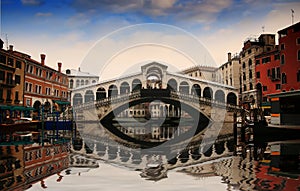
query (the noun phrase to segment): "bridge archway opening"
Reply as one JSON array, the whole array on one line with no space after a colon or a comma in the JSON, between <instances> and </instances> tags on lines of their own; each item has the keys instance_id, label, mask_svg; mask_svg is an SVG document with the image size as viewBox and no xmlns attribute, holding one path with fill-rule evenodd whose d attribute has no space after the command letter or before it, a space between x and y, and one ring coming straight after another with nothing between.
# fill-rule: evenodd
<instances>
[{"instance_id":1,"label":"bridge archway opening","mask_svg":"<svg viewBox=\"0 0 300 191\"><path fill-rule=\"evenodd\" d=\"M85 103L94 101L94 94L92 90L87 90L84 96L84 101Z\"/></svg>"},{"instance_id":2,"label":"bridge archway opening","mask_svg":"<svg viewBox=\"0 0 300 191\"><path fill-rule=\"evenodd\" d=\"M170 79L167 84L167 89L168 89L172 91L177 91L177 81L174 79Z\"/></svg>"},{"instance_id":3,"label":"bridge archway opening","mask_svg":"<svg viewBox=\"0 0 300 191\"><path fill-rule=\"evenodd\" d=\"M103 99L107 98L106 97L106 92L105 88L101 87L97 89L96 95L96 99L97 101Z\"/></svg>"},{"instance_id":4,"label":"bridge archway opening","mask_svg":"<svg viewBox=\"0 0 300 191\"><path fill-rule=\"evenodd\" d=\"M130 87L128 83L127 82L123 82L120 87L120 94L125 94L130 92Z\"/></svg>"},{"instance_id":5,"label":"bridge archway opening","mask_svg":"<svg viewBox=\"0 0 300 191\"><path fill-rule=\"evenodd\" d=\"M76 93L73 97L73 105L79 105L83 103L83 98L81 94L80 93Z\"/></svg>"},{"instance_id":6,"label":"bridge archway opening","mask_svg":"<svg viewBox=\"0 0 300 191\"><path fill-rule=\"evenodd\" d=\"M110 85L108 91L108 95L109 99L111 97L119 95L118 94L118 90L116 85Z\"/></svg>"},{"instance_id":7,"label":"bridge archway opening","mask_svg":"<svg viewBox=\"0 0 300 191\"><path fill-rule=\"evenodd\" d=\"M227 104L236 105L237 105L237 97L233 92L229 92L231 93L228 93L227 98Z\"/></svg>"},{"instance_id":8,"label":"bridge archway opening","mask_svg":"<svg viewBox=\"0 0 300 191\"><path fill-rule=\"evenodd\" d=\"M134 79L132 82L132 91L136 91L142 89L142 84L140 80L138 79Z\"/></svg>"},{"instance_id":9,"label":"bridge archway opening","mask_svg":"<svg viewBox=\"0 0 300 191\"><path fill-rule=\"evenodd\" d=\"M213 91L210 87L205 87L203 91L203 97L208 99L212 99Z\"/></svg>"},{"instance_id":10,"label":"bridge archway opening","mask_svg":"<svg viewBox=\"0 0 300 191\"><path fill-rule=\"evenodd\" d=\"M154 66L154 67L149 68L147 71L146 78L147 76L147 89L161 89L162 85L162 70L159 68Z\"/></svg>"},{"instance_id":11,"label":"bridge archway opening","mask_svg":"<svg viewBox=\"0 0 300 191\"><path fill-rule=\"evenodd\" d=\"M192 95L198 95L196 96L201 97L201 88L199 84L193 84L191 91Z\"/></svg>"},{"instance_id":12,"label":"bridge archway opening","mask_svg":"<svg viewBox=\"0 0 300 191\"><path fill-rule=\"evenodd\" d=\"M186 94L189 94L189 84L185 81L184 81L180 83L179 88L179 92Z\"/></svg>"},{"instance_id":13,"label":"bridge archway opening","mask_svg":"<svg viewBox=\"0 0 300 191\"><path fill-rule=\"evenodd\" d=\"M223 103L225 102L225 95L223 91L221 90L217 90L215 93L215 100Z\"/></svg>"}]
</instances>

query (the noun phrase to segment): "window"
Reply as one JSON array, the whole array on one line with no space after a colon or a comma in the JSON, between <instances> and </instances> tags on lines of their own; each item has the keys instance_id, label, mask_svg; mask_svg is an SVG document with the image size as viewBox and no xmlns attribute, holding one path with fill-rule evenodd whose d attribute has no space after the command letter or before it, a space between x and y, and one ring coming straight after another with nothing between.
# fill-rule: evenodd
<instances>
[{"instance_id":1,"label":"window","mask_svg":"<svg viewBox=\"0 0 300 191\"><path fill-rule=\"evenodd\" d=\"M246 80L246 75L244 71L243 74L243 80Z\"/></svg>"},{"instance_id":2,"label":"window","mask_svg":"<svg viewBox=\"0 0 300 191\"><path fill-rule=\"evenodd\" d=\"M266 58L262 58L262 63L264 63L262 64L267 63L271 61L271 58L269 57L264 57Z\"/></svg>"},{"instance_id":3,"label":"window","mask_svg":"<svg viewBox=\"0 0 300 191\"><path fill-rule=\"evenodd\" d=\"M297 54L298 61L300 61L300 49L299 51L298 49Z\"/></svg>"},{"instance_id":4,"label":"window","mask_svg":"<svg viewBox=\"0 0 300 191\"><path fill-rule=\"evenodd\" d=\"M259 80L260 76L260 72L256 72L256 78L258 78Z\"/></svg>"},{"instance_id":5,"label":"window","mask_svg":"<svg viewBox=\"0 0 300 191\"><path fill-rule=\"evenodd\" d=\"M70 82L69 88L72 89L73 89L73 79L71 79Z\"/></svg>"},{"instance_id":6,"label":"window","mask_svg":"<svg viewBox=\"0 0 300 191\"><path fill-rule=\"evenodd\" d=\"M260 60L258 58L256 61L256 65L259 65L260 64Z\"/></svg>"},{"instance_id":7,"label":"window","mask_svg":"<svg viewBox=\"0 0 300 191\"><path fill-rule=\"evenodd\" d=\"M300 82L300 70L298 70L297 75L297 82Z\"/></svg>"},{"instance_id":8,"label":"window","mask_svg":"<svg viewBox=\"0 0 300 191\"><path fill-rule=\"evenodd\" d=\"M11 101L11 90L9 89L8 88L7 93L6 100L9 101Z\"/></svg>"},{"instance_id":9,"label":"window","mask_svg":"<svg viewBox=\"0 0 300 191\"><path fill-rule=\"evenodd\" d=\"M15 93L15 100L18 101L19 101L19 92L17 90Z\"/></svg>"},{"instance_id":10,"label":"window","mask_svg":"<svg viewBox=\"0 0 300 191\"><path fill-rule=\"evenodd\" d=\"M7 73L7 77L6 82L8 84L13 84L13 74L11 73Z\"/></svg>"},{"instance_id":11,"label":"window","mask_svg":"<svg viewBox=\"0 0 300 191\"><path fill-rule=\"evenodd\" d=\"M263 91L267 91L267 86L263 86Z\"/></svg>"},{"instance_id":12,"label":"window","mask_svg":"<svg viewBox=\"0 0 300 191\"><path fill-rule=\"evenodd\" d=\"M297 40L297 45L300 45L300 38L297 38L296 42Z\"/></svg>"},{"instance_id":13,"label":"window","mask_svg":"<svg viewBox=\"0 0 300 191\"><path fill-rule=\"evenodd\" d=\"M6 56L4 55L0 55L0 61L1 63L6 64Z\"/></svg>"},{"instance_id":14,"label":"window","mask_svg":"<svg viewBox=\"0 0 300 191\"><path fill-rule=\"evenodd\" d=\"M13 58L8 58L8 63L7 64L13 67L14 66L14 62Z\"/></svg>"},{"instance_id":15,"label":"window","mask_svg":"<svg viewBox=\"0 0 300 191\"><path fill-rule=\"evenodd\" d=\"M253 90L253 85L254 84L250 83L250 88L249 86L250 90Z\"/></svg>"},{"instance_id":16,"label":"window","mask_svg":"<svg viewBox=\"0 0 300 191\"><path fill-rule=\"evenodd\" d=\"M244 91L247 91L247 87L244 83Z\"/></svg>"},{"instance_id":17,"label":"window","mask_svg":"<svg viewBox=\"0 0 300 191\"><path fill-rule=\"evenodd\" d=\"M246 64L245 63L244 61L243 63L243 66L242 66L244 70Z\"/></svg>"},{"instance_id":18,"label":"window","mask_svg":"<svg viewBox=\"0 0 300 191\"><path fill-rule=\"evenodd\" d=\"M281 50L284 50L285 49L285 45L283 44L281 44L280 47Z\"/></svg>"},{"instance_id":19,"label":"window","mask_svg":"<svg viewBox=\"0 0 300 191\"><path fill-rule=\"evenodd\" d=\"M281 75L280 71L280 67L277 67L276 70L276 78L279 79L280 79Z\"/></svg>"},{"instance_id":20,"label":"window","mask_svg":"<svg viewBox=\"0 0 300 191\"><path fill-rule=\"evenodd\" d=\"M287 78L285 73L282 73L282 79L281 77L282 83L282 84L286 84L287 82Z\"/></svg>"},{"instance_id":21,"label":"window","mask_svg":"<svg viewBox=\"0 0 300 191\"><path fill-rule=\"evenodd\" d=\"M21 84L20 80L21 81L20 75L15 75L15 83L17 84Z\"/></svg>"},{"instance_id":22,"label":"window","mask_svg":"<svg viewBox=\"0 0 300 191\"><path fill-rule=\"evenodd\" d=\"M80 85L80 80L76 80L76 87L79 87Z\"/></svg>"},{"instance_id":23,"label":"window","mask_svg":"<svg viewBox=\"0 0 300 191\"><path fill-rule=\"evenodd\" d=\"M285 64L285 56L283 55L281 55L281 59L280 63L283 64Z\"/></svg>"},{"instance_id":24,"label":"window","mask_svg":"<svg viewBox=\"0 0 300 191\"><path fill-rule=\"evenodd\" d=\"M248 51L248 54L252 54L250 53L252 52L250 48Z\"/></svg>"},{"instance_id":25,"label":"window","mask_svg":"<svg viewBox=\"0 0 300 191\"><path fill-rule=\"evenodd\" d=\"M4 89L0 88L0 101L4 102L3 101L3 90Z\"/></svg>"},{"instance_id":26,"label":"window","mask_svg":"<svg viewBox=\"0 0 300 191\"><path fill-rule=\"evenodd\" d=\"M84 80L81 80L81 86L84 86Z\"/></svg>"},{"instance_id":27,"label":"window","mask_svg":"<svg viewBox=\"0 0 300 191\"><path fill-rule=\"evenodd\" d=\"M253 66L252 65L252 60L250 58L248 62L249 67Z\"/></svg>"},{"instance_id":28,"label":"window","mask_svg":"<svg viewBox=\"0 0 300 191\"><path fill-rule=\"evenodd\" d=\"M275 54L274 56L274 60L280 60L280 55L279 54Z\"/></svg>"},{"instance_id":29,"label":"window","mask_svg":"<svg viewBox=\"0 0 300 191\"><path fill-rule=\"evenodd\" d=\"M0 71L0 83L2 80L2 83L5 79L5 72L4 71Z\"/></svg>"},{"instance_id":30,"label":"window","mask_svg":"<svg viewBox=\"0 0 300 191\"><path fill-rule=\"evenodd\" d=\"M16 68L22 69L21 61L18 61L17 59L16 64Z\"/></svg>"},{"instance_id":31,"label":"window","mask_svg":"<svg viewBox=\"0 0 300 191\"><path fill-rule=\"evenodd\" d=\"M276 90L282 89L281 88L281 84L276 84L276 88L275 86Z\"/></svg>"},{"instance_id":32,"label":"window","mask_svg":"<svg viewBox=\"0 0 300 191\"><path fill-rule=\"evenodd\" d=\"M270 69L268 69L267 72L267 76L270 77L271 75Z\"/></svg>"},{"instance_id":33,"label":"window","mask_svg":"<svg viewBox=\"0 0 300 191\"><path fill-rule=\"evenodd\" d=\"M249 70L249 78L252 79L252 70Z\"/></svg>"}]
</instances>

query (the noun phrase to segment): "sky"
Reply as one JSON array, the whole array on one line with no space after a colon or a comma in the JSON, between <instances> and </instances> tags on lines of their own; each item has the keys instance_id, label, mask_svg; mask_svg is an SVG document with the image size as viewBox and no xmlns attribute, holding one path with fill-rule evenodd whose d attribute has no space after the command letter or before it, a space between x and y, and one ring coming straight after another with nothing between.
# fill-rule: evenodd
<instances>
[{"instance_id":1,"label":"sky","mask_svg":"<svg viewBox=\"0 0 300 191\"><path fill-rule=\"evenodd\" d=\"M239 53L245 40L250 37L256 38L263 33L274 33L292 24L292 8L294 12L294 23L300 22L300 2L289 0L267 0L263 1L255 0L128 0L63 0L59 1L45 0L1 0L1 38L4 42L14 46L14 49L31 55L33 59L40 60L40 53L46 54L46 65L57 69L57 62L63 62L63 70L69 68L77 69L79 67L88 72L105 76L108 78L125 70L135 67L137 63L143 63L149 61L157 61L170 64L180 69L188 68L194 65L200 65L219 66L227 61L227 53Z\"/></svg>"}]
</instances>

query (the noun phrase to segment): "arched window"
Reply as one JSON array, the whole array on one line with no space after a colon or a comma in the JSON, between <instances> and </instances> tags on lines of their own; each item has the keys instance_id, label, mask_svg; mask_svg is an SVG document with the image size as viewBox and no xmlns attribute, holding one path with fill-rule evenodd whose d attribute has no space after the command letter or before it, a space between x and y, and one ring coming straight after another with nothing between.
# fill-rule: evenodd
<instances>
[{"instance_id":1,"label":"arched window","mask_svg":"<svg viewBox=\"0 0 300 191\"><path fill-rule=\"evenodd\" d=\"M227 104L236 105L237 103L237 97L234 93L230 92L229 94L228 92L227 99Z\"/></svg>"},{"instance_id":2,"label":"arched window","mask_svg":"<svg viewBox=\"0 0 300 191\"><path fill-rule=\"evenodd\" d=\"M72 78L69 83L69 88L72 89L73 89L73 84L74 82Z\"/></svg>"},{"instance_id":3,"label":"arched window","mask_svg":"<svg viewBox=\"0 0 300 191\"><path fill-rule=\"evenodd\" d=\"M84 80L81 80L81 86L84 86Z\"/></svg>"},{"instance_id":4,"label":"arched window","mask_svg":"<svg viewBox=\"0 0 300 191\"><path fill-rule=\"evenodd\" d=\"M287 82L287 77L285 73L282 73L282 84L286 84Z\"/></svg>"},{"instance_id":5,"label":"arched window","mask_svg":"<svg viewBox=\"0 0 300 191\"><path fill-rule=\"evenodd\" d=\"M87 80L85 80L85 85L88 85L89 83L89 81Z\"/></svg>"},{"instance_id":6,"label":"arched window","mask_svg":"<svg viewBox=\"0 0 300 191\"><path fill-rule=\"evenodd\" d=\"M80 85L80 80L77 79L76 82L76 87L79 87Z\"/></svg>"},{"instance_id":7,"label":"arched window","mask_svg":"<svg viewBox=\"0 0 300 191\"><path fill-rule=\"evenodd\" d=\"M297 54L298 61L300 61L300 49L299 51L298 49Z\"/></svg>"}]
</instances>

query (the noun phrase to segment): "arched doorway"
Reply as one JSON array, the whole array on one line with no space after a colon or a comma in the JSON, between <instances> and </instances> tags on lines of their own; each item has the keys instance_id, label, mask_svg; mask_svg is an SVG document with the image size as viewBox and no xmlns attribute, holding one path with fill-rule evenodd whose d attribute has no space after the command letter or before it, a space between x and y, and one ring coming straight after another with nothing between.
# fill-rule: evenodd
<instances>
[{"instance_id":1,"label":"arched doorway","mask_svg":"<svg viewBox=\"0 0 300 191\"><path fill-rule=\"evenodd\" d=\"M217 90L215 93L215 100L223 103L225 102L225 95L223 91L221 90Z\"/></svg>"},{"instance_id":2,"label":"arched doorway","mask_svg":"<svg viewBox=\"0 0 300 191\"><path fill-rule=\"evenodd\" d=\"M167 89L174 91L177 91L177 81L174 79L170 79L167 84Z\"/></svg>"},{"instance_id":3,"label":"arched doorway","mask_svg":"<svg viewBox=\"0 0 300 191\"><path fill-rule=\"evenodd\" d=\"M101 87L97 89L96 95L96 99L97 101L103 99L107 98L106 97L106 90L103 88Z\"/></svg>"},{"instance_id":4,"label":"arched doorway","mask_svg":"<svg viewBox=\"0 0 300 191\"><path fill-rule=\"evenodd\" d=\"M208 99L212 99L213 92L211 88L209 87L205 87L203 91L203 97Z\"/></svg>"},{"instance_id":5,"label":"arched doorway","mask_svg":"<svg viewBox=\"0 0 300 191\"><path fill-rule=\"evenodd\" d=\"M79 105L83 103L83 99L81 94L80 93L76 93L73 97L73 105Z\"/></svg>"},{"instance_id":6,"label":"arched doorway","mask_svg":"<svg viewBox=\"0 0 300 191\"><path fill-rule=\"evenodd\" d=\"M37 113L38 112L40 111L41 102L37 100L37 101L34 102L33 107Z\"/></svg>"},{"instance_id":7,"label":"arched doorway","mask_svg":"<svg viewBox=\"0 0 300 191\"><path fill-rule=\"evenodd\" d=\"M85 92L84 101L85 103L89 102L93 102L95 99L94 98L94 94L92 90L88 90Z\"/></svg>"},{"instance_id":8,"label":"arched doorway","mask_svg":"<svg viewBox=\"0 0 300 191\"><path fill-rule=\"evenodd\" d=\"M134 79L132 83L132 91L136 91L142 89L142 84L140 80L138 79Z\"/></svg>"},{"instance_id":9,"label":"arched doorway","mask_svg":"<svg viewBox=\"0 0 300 191\"><path fill-rule=\"evenodd\" d=\"M193 94L191 95L198 95L196 96L201 97L201 89L200 85L196 84L195 83L192 87L191 93Z\"/></svg>"},{"instance_id":10,"label":"arched doorway","mask_svg":"<svg viewBox=\"0 0 300 191\"><path fill-rule=\"evenodd\" d=\"M232 92L231 92L227 94L227 104L236 105L237 105L237 96Z\"/></svg>"},{"instance_id":11,"label":"arched doorway","mask_svg":"<svg viewBox=\"0 0 300 191\"><path fill-rule=\"evenodd\" d=\"M116 85L110 85L108 91L108 97L111 97L119 95L118 94L118 90Z\"/></svg>"},{"instance_id":12,"label":"arched doorway","mask_svg":"<svg viewBox=\"0 0 300 191\"><path fill-rule=\"evenodd\" d=\"M130 87L128 83L127 82L123 82L120 87L120 94L125 94L130 92Z\"/></svg>"}]
</instances>

